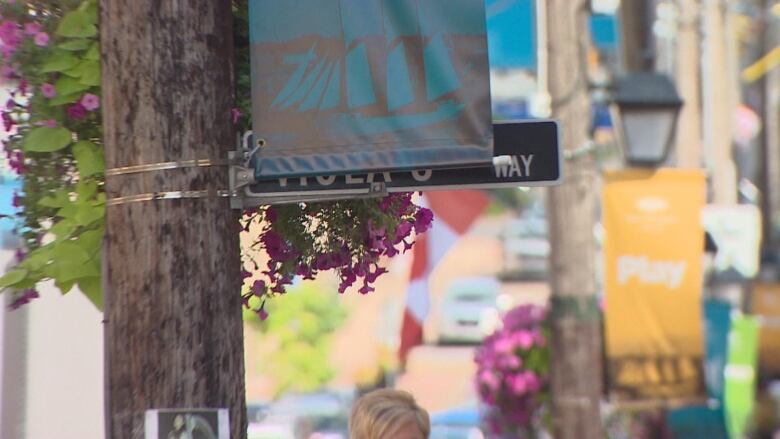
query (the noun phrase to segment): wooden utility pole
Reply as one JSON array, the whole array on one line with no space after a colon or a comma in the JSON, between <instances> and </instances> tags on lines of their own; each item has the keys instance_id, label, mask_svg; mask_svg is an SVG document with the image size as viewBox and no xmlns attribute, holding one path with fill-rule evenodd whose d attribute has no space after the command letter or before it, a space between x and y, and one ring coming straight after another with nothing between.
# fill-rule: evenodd
<instances>
[{"instance_id":1,"label":"wooden utility pole","mask_svg":"<svg viewBox=\"0 0 780 439\"><path fill-rule=\"evenodd\" d=\"M702 140L700 79L701 81L700 58L700 48L699 15L700 9L699 0L681 0L679 4L680 8L680 18L677 37L676 77L678 90L684 102L678 121L675 154L677 167L689 169L701 168L701 146Z\"/></svg>"},{"instance_id":2,"label":"wooden utility pole","mask_svg":"<svg viewBox=\"0 0 780 439\"><path fill-rule=\"evenodd\" d=\"M730 80L729 69L733 65L728 61L724 15L726 12L722 0L703 0L704 11L703 102L704 131L703 132L706 155L711 161L708 165L711 175L713 201L718 204L737 204L737 174L732 152L732 129L734 105L733 84Z\"/></svg>"},{"instance_id":3,"label":"wooden utility pole","mask_svg":"<svg viewBox=\"0 0 780 439\"><path fill-rule=\"evenodd\" d=\"M762 196L761 201L764 223L763 245L764 251L770 255L780 255L778 248L779 242L774 223L780 219L780 69L775 68L769 70L763 80L763 129L761 161L762 165L760 171ZM759 56L763 56L775 47L780 36L780 29L776 23L771 17L767 16L763 25L764 30L761 34L761 48ZM764 10L769 9L769 1L764 1Z\"/></svg>"},{"instance_id":4,"label":"wooden utility pole","mask_svg":"<svg viewBox=\"0 0 780 439\"><path fill-rule=\"evenodd\" d=\"M238 217L225 198L194 198L199 192L180 199L142 201L108 205L106 250L106 437L112 439L141 439L144 434L144 411L153 408L230 408L231 439L246 437L242 309L240 294ZM154 0L100 0L103 71L103 115L107 169L193 159L223 160L234 141L230 117L233 78L231 1L225 0L158 1ZM227 167L187 168L107 176L106 191L109 199L163 191L214 191L228 189Z\"/></svg>"},{"instance_id":5,"label":"wooden utility pole","mask_svg":"<svg viewBox=\"0 0 780 439\"><path fill-rule=\"evenodd\" d=\"M575 158L565 162L563 184L550 190L548 201L548 216L551 241L552 334L551 349L552 402L554 422L554 436L558 439L600 439L604 437L600 416L600 405L602 394L602 356L601 325L596 296L597 290L596 279L594 226L599 193L594 159L587 154L574 154ZM549 62L549 92L552 99L553 116L560 124L563 144L567 151L580 150L589 139L590 117L590 101L586 75L589 35L587 23L589 0L549 0L547 14Z\"/></svg>"},{"instance_id":6,"label":"wooden utility pole","mask_svg":"<svg viewBox=\"0 0 780 439\"><path fill-rule=\"evenodd\" d=\"M652 1L646 0L621 0L620 7L621 41L621 49L622 64L628 72L635 72L652 71L654 67L654 47L652 39L650 20L654 15L652 7Z\"/></svg>"}]
</instances>

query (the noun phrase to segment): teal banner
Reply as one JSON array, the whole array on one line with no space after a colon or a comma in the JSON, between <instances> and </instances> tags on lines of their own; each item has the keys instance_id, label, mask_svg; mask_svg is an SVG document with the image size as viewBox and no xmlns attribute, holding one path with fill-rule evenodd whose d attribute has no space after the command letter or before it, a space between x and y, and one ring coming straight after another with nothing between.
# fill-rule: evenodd
<instances>
[{"instance_id":1,"label":"teal banner","mask_svg":"<svg viewBox=\"0 0 780 439\"><path fill-rule=\"evenodd\" d=\"M705 364L705 378L708 396L717 401L720 407L724 406L724 373L728 357L728 345L731 328L731 316L732 308L730 304L719 300L709 299L704 302L706 355Z\"/></svg>"},{"instance_id":2,"label":"teal banner","mask_svg":"<svg viewBox=\"0 0 780 439\"><path fill-rule=\"evenodd\" d=\"M669 411L667 417L667 423L674 439L729 439L723 423L723 417L721 409L714 409L704 406L696 406L694 407L685 407Z\"/></svg>"},{"instance_id":3,"label":"teal banner","mask_svg":"<svg viewBox=\"0 0 780 439\"><path fill-rule=\"evenodd\" d=\"M493 152L485 7L483 0L249 0L252 76L253 132L266 143L254 159L257 178L353 173L371 171L485 165L492 161Z\"/></svg>"}]
</instances>

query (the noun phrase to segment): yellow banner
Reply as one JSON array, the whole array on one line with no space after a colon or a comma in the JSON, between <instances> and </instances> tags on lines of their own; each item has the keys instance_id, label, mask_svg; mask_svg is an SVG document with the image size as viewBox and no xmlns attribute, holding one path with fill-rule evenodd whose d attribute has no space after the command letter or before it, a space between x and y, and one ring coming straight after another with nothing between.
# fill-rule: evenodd
<instances>
[{"instance_id":1,"label":"yellow banner","mask_svg":"<svg viewBox=\"0 0 780 439\"><path fill-rule=\"evenodd\" d=\"M702 172L669 169L655 172L634 170L607 173L603 196L603 212L605 232L605 284L606 302L605 321L610 397L619 400L635 400L697 397L704 394L703 364L704 350L701 292L704 239L701 216L706 200L706 182Z\"/></svg>"}]
</instances>

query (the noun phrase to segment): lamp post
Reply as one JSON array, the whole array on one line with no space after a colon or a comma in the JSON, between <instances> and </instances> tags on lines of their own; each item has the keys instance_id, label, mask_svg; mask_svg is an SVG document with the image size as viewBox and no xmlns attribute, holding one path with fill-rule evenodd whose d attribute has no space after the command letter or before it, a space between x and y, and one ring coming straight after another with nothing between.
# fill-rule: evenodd
<instances>
[{"instance_id":1,"label":"lamp post","mask_svg":"<svg viewBox=\"0 0 780 439\"><path fill-rule=\"evenodd\" d=\"M616 122L618 137L622 145L626 161L632 166L645 167L656 167L665 161L674 138L679 113L683 103L671 79L663 74L647 72L630 74L616 79L612 109L613 117Z\"/></svg>"}]
</instances>

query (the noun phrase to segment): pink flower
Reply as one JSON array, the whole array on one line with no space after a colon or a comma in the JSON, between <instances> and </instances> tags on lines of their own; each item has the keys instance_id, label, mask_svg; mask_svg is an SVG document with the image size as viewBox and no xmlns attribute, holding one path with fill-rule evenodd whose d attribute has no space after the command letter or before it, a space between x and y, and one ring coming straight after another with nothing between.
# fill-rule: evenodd
<instances>
[{"instance_id":1,"label":"pink flower","mask_svg":"<svg viewBox=\"0 0 780 439\"><path fill-rule=\"evenodd\" d=\"M80 101L81 105L88 111L93 111L97 110L100 106L100 101L99 97L90 93L86 93L88 94L83 95Z\"/></svg>"},{"instance_id":2,"label":"pink flower","mask_svg":"<svg viewBox=\"0 0 780 439\"><path fill-rule=\"evenodd\" d=\"M278 214L276 210L272 207L270 206L266 208L265 213L265 219L271 223L275 223L278 219Z\"/></svg>"},{"instance_id":3,"label":"pink flower","mask_svg":"<svg viewBox=\"0 0 780 439\"><path fill-rule=\"evenodd\" d=\"M22 33L19 24L11 20L5 20L0 25L0 40L2 40L0 44L0 51L2 51L4 57L7 59L14 54L22 40Z\"/></svg>"},{"instance_id":4,"label":"pink flower","mask_svg":"<svg viewBox=\"0 0 780 439\"><path fill-rule=\"evenodd\" d=\"M66 109L68 117L75 120L79 120L84 119L87 115L87 111L85 107L79 102L75 103Z\"/></svg>"},{"instance_id":5,"label":"pink flower","mask_svg":"<svg viewBox=\"0 0 780 439\"><path fill-rule=\"evenodd\" d=\"M501 338L495 343L494 348L497 353L502 354L508 354L512 352L514 346L511 340L507 338Z\"/></svg>"},{"instance_id":6,"label":"pink flower","mask_svg":"<svg viewBox=\"0 0 780 439\"><path fill-rule=\"evenodd\" d=\"M239 121L242 114L238 108L232 108L231 111L232 121L234 125L238 124Z\"/></svg>"},{"instance_id":7,"label":"pink flower","mask_svg":"<svg viewBox=\"0 0 780 439\"><path fill-rule=\"evenodd\" d=\"M53 98L57 95L55 86L49 83L45 83L41 85L41 92L43 96L49 99Z\"/></svg>"},{"instance_id":8,"label":"pink flower","mask_svg":"<svg viewBox=\"0 0 780 439\"><path fill-rule=\"evenodd\" d=\"M0 68L0 76L4 79L13 79L17 77L17 74L16 69L10 66L5 65L1 67Z\"/></svg>"},{"instance_id":9,"label":"pink flower","mask_svg":"<svg viewBox=\"0 0 780 439\"><path fill-rule=\"evenodd\" d=\"M516 337L518 345L525 350L529 349L533 346L534 342L534 337L532 333L524 330L517 333Z\"/></svg>"},{"instance_id":10,"label":"pink flower","mask_svg":"<svg viewBox=\"0 0 780 439\"><path fill-rule=\"evenodd\" d=\"M51 128L56 128L57 126L57 121L54 119L46 119L48 120L44 120L36 122L35 121L35 125L39 126L43 126Z\"/></svg>"},{"instance_id":11,"label":"pink flower","mask_svg":"<svg viewBox=\"0 0 780 439\"><path fill-rule=\"evenodd\" d=\"M263 297L261 296L265 295L266 289L266 283L262 280L258 280L256 281L255 281L252 287L253 294L258 297Z\"/></svg>"},{"instance_id":12,"label":"pink flower","mask_svg":"<svg viewBox=\"0 0 780 439\"><path fill-rule=\"evenodd\" d=\"M525 382L527 386L529 391L534 392L538 392L541 388L541 382L538 376L534 372L528 371L524 373Z\"/></svg>"},{"instance_id":13,"label":"pink flower","mask_svg":"<svg viewBox=\"0 0 780 439\"><path fill-rule=\"evenodd\" d=\"M431 227L433 219L433 213L430 209L424 208L420 208L415 215L414 227L417 233L423 233Z\"/></svg>"},{"instance_id":14,"label":"pink flower","mask_svg":"<svg viewBox=\"0 0 780 439\"><path fill-rule=\"evenodd\" d=\"M29 36L33 36L41 32L42 26L38 23L30 22L25 24L24 29L24 33Z\"/></svg>"},{"instance_id":15,"label":"pink flower","mask_svg":"<svg viewBox=\"0 0 780 439\"><path fill-rule=\"evenodd\" d=\"M509 385L513 392L517 394L521 395L525 394L528 390L528 384L526 380L525 374L519 374L509 378Z\"/></svg>"},{"instance_id":16,"label":"pink flower","mask_svg":"<svg viewBox=\"0 0 780 439\"><path fill-rule=\"evenodd\" d=\"M498 389L500 385L499 379L495 375L495 374L488 370L483 370L479 375L479 379L481 383L490 389L494 391Z\"/></svg>"},{"instance_id":17,"label":"pink flower","mask_svg":"<svg viewBox=\"0 0 780 439\"><path fill-rule=\"evenodd\" d=\"M19 84L19 92L23 95L21 96L26 96L28 91L29 86L29 82L25 79L22 79Z\"/></svg>"},{"instance_id":18,"label":"pink flower","mask_svg":"<svg viewBox=\"0 0 780 439\"><path fill-rule=\"evenodd\" d=\"M16 124L13 120L8 112L4 112L3 111L2 116L4 127L6 132L10 132L14 127Z\"/></svg>"},{"instance_id":19,"label":"pink flower","mask_svg":"<svg viewBox=\"0 0 780 439\"><path fill-rule=\"evenodd\" d=\"M265 303L264 301L263 303L259 309L257 310L257 314L261 321L266 321L269 315L268 312L264 309Z\"/></svg>"},{"instance_id":20,"label":"pink flower","mask_svg":"<svg viewBox=\"0 0 780 439\"><path fill-rule=\"evenodd\" d=\"M398 243L408 236L411 232L413 227L412 223L408 221L403 221L396 227L396 243Z\"/></svg>"},{"instance_id":21,"label":"pink flower","mask_svg":"<svg viewBox=\"0 0 780 439\"><path fill-rule=\"evenodd\" d=\"M34 38L34 42L37 46L41 47L45 47L48 45L49 41L49 35L45 32L40 32L36 34Z\"/></svg>"}]
</instances>

